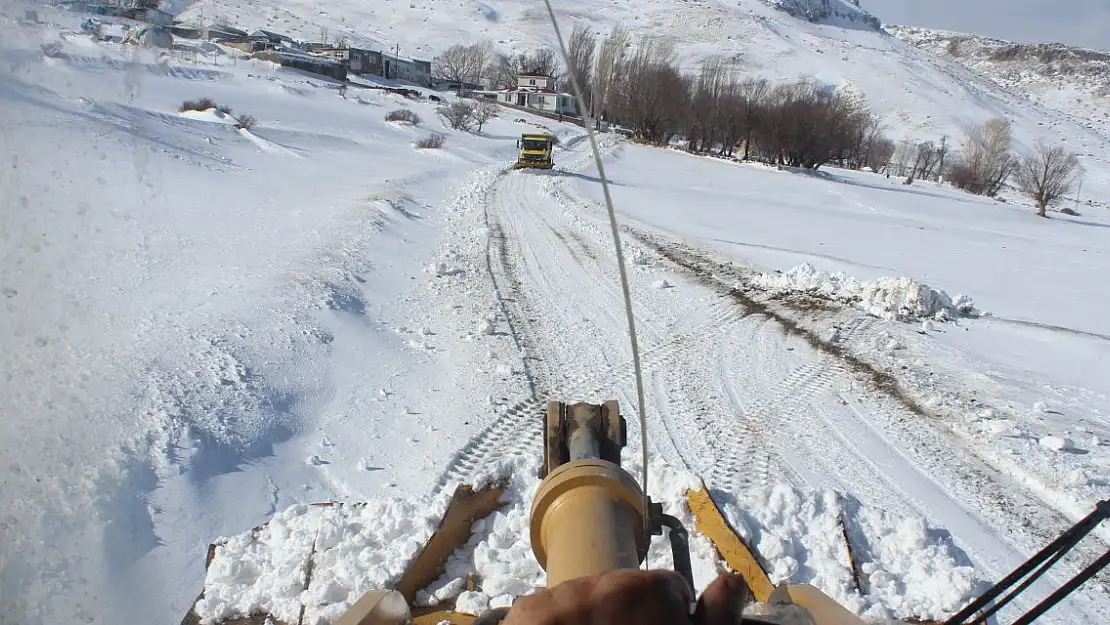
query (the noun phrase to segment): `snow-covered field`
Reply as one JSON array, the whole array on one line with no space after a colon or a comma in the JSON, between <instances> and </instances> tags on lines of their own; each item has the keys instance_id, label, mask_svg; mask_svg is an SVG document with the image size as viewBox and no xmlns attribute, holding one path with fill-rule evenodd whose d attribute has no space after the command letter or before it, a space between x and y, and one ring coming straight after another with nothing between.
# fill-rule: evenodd
<instances>
[{"instance_id":1,"label":"snow-covered field","mask_svg":"<svg viewBox=\"0 0 1110 625\"><path fill-rule=\"evenodd\" d=\"M612 251L586 146L573 125L550 125L565 140L552 175L506 171L520 132L548 122L508 111L479 136L445 130L429 102L355 87L223 53L176 52L167 58L75 34L81 16L38 6L41 23L21 23L22 5L3 4L0 19L0 341L1 381L0 600L13 623L177 623L197 598L207 544L266 522L316 536L330 521L302 503L371 501L356 521L370 527L359 536L328 533L319 588L308 596L326 618L357 591L395 576L449 486L515 467L510 507L480 524L471 545L456 555L438 590L447 597L464 571L486 578L482 592L460 598L462 605L495 605L541 581L522 532L539 448L539 415L545 399L619 400L635 424L633 390ZM681 488L705 479L736 526L756 544L776 579L813 582L853 609L868 616L940 616L1026 557L1110 492L1110 434L1105 281L1110 217L1097 211L1040 221L1016 199L1003 205L938 186L834 170L811 176L633 146L603 138L617 206L624 220L648 385L653 494L681 516ZM780 28L784 77L826 52L813 52L833 38L849 60L816 65L832 81L862 79L908 120L894 132L938 131L996 108L1012 113L1024 137L1032 136L1056 114L976 91L968 73L873 33L803 24L757 5L741 22ZM209 571L224 591L199 609L228 614L245 599L289 601L226 560ZM1105 588L1092 584L1051 614L1047 622L1105 622L1110 616ZM830 525L840 515L863 550L865 582L855 588ZM1069 138L1091 142L1090 194L1110 192L1101 138L1079 129ZM706 543L694 537L698 584L708 581L715 563ZM181 102L203 96L232 110L178 114ZM434 130L447 134L444 150L415 150L411 142ZM384 121L395 108L410 108L424 120L418 126ZM370 563L358 572L338 555L359 553ZM327 8L352 20L367 4ZM243 113L259 120L248 132L233 126ZM490 9L514 29L507 3ZM745 13L696 3L731 19ZM274 574L300 565L291 552Z\"/></svg>"}]
</instances>

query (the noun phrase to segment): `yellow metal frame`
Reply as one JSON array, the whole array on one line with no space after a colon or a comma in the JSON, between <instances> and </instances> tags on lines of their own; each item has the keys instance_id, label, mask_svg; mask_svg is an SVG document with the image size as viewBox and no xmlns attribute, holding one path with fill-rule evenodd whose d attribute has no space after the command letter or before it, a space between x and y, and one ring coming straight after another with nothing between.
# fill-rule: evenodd
<instances>
[{"instance_id":1,"label":"yellow metal frame","mask_svg":"<svg viewBox=\"0 0 1110 625\"><path fill-rule=\"evenodd\" d=\"M697 531L710 539L719 554L729 567L741 575L747 582L756 600L761 603L767 602L775 590L775 586L753 551L744 542L727 521L706 488L686 491L687 504L695 518Z\"/></svg>"}]
</instances>

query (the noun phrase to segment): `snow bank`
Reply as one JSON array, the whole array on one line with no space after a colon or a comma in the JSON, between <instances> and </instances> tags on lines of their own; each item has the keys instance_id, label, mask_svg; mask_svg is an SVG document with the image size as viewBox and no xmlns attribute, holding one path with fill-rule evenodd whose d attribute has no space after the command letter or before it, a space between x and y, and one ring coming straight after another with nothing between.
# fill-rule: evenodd
<instances>
[{"instance_id":1,"label":"snow bank","mask_svg":"<svg viewBox=\"0 0 1110 625\"><path fill-rule=\"evenodd\" d=\"M873 281L860 281L841 272L831 273L816 270L812 264L806 262L781 274L759 273L752 278L752 284L775 294L806 293L837 300L851 302L869 314L884 319L907 321L916 321L930 318L945 321L959 315L977 314L971 297L961 294L954 300L944 291L938 291L907 277L883 277Z\"/></svg>"},{"instance_id":2,"label":"snow bank","mask_svg":"<svg viewBox=\"0 0 1110 625\"><path fill-rule=\"evenodd\" d=\"M849 609L867 619L915 618L943 619L962 606L972 594L978 581L973 567L962 563L963 555L929 529L923 519L897 516L844 499L832 490L805 492L784 484L733 494L717 491L713 494L729 522L757 550L775 584L783 581L812 584ZM844 531L849 535L860 584L857 588Z\"/></svg>"},{"instance_id":3,"label":"snow bank","mask_svg":"<svg viewBox=\"0 0 1110 625\"><path fill-rule=\"evenodd\" d=\"M196 120L229 125L233 125L237 123L236 118L214 108L210 108L202 111L192 110L179 111L178 116Z\"/></svg>"}]
</instances>

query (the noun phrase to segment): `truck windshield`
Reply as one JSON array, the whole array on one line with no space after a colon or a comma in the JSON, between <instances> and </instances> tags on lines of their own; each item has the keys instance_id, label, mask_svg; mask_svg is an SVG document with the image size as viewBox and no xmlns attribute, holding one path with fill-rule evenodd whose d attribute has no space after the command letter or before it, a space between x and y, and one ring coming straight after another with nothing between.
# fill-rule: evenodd
<instances>
[{"instance_id":1,"label":"truck windshield","mask_svg":"<svg viewBox=\"0 0 1110 625\"><path fill-rule=\"evenodd\" d=\"M547 141L532 139L524 139L522 142L522 149L530 151L547 151L549 143Z\"/></svg>"}]
</instances>

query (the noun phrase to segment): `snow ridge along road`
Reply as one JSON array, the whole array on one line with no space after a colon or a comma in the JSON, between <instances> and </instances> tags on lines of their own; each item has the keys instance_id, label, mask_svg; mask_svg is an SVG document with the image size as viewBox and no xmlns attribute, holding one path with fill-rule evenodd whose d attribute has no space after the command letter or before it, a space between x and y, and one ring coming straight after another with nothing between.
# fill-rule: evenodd
<instances>
[{"instance_id":1,"label":"snow ridge along road","mask_svg":"<svg viewBox=\"0 0 1110 625\"><path fill-rule=\"evenodd\" d=\"M773 297L742 285L743 268L656 235L628 228L625 244L636 317L642 341L651 453L656 460L700 475L716 492L733 493L788 482L798 488L833 488L864 505L923 518L943 530L989 580L1002 576L1071 523L980 459L928 417L928 411L893 378L852 355L853 347L884 337L883 324L861 312L819 298ZM548 399L598 402L614 397L620 401L630 425L630 451L638 452L633 381L615 262L602 208L575 193L574 182L595 183L584 149L563 149L558 169L549 173L508 171L487 194L488 268L509 330L520 349L532 388L527 397L507 408L454 457L439 480L439 486L477 480L499 461L541 453L541 419ZM1088 588L1057 609L1050 619L1062 622L1098 622L1108 615L1100 593ZM1065 581L1062 574L1048 580L1055 586ZM836 339L821 338L832 327Z\"/></svg>"}]
</instances>

